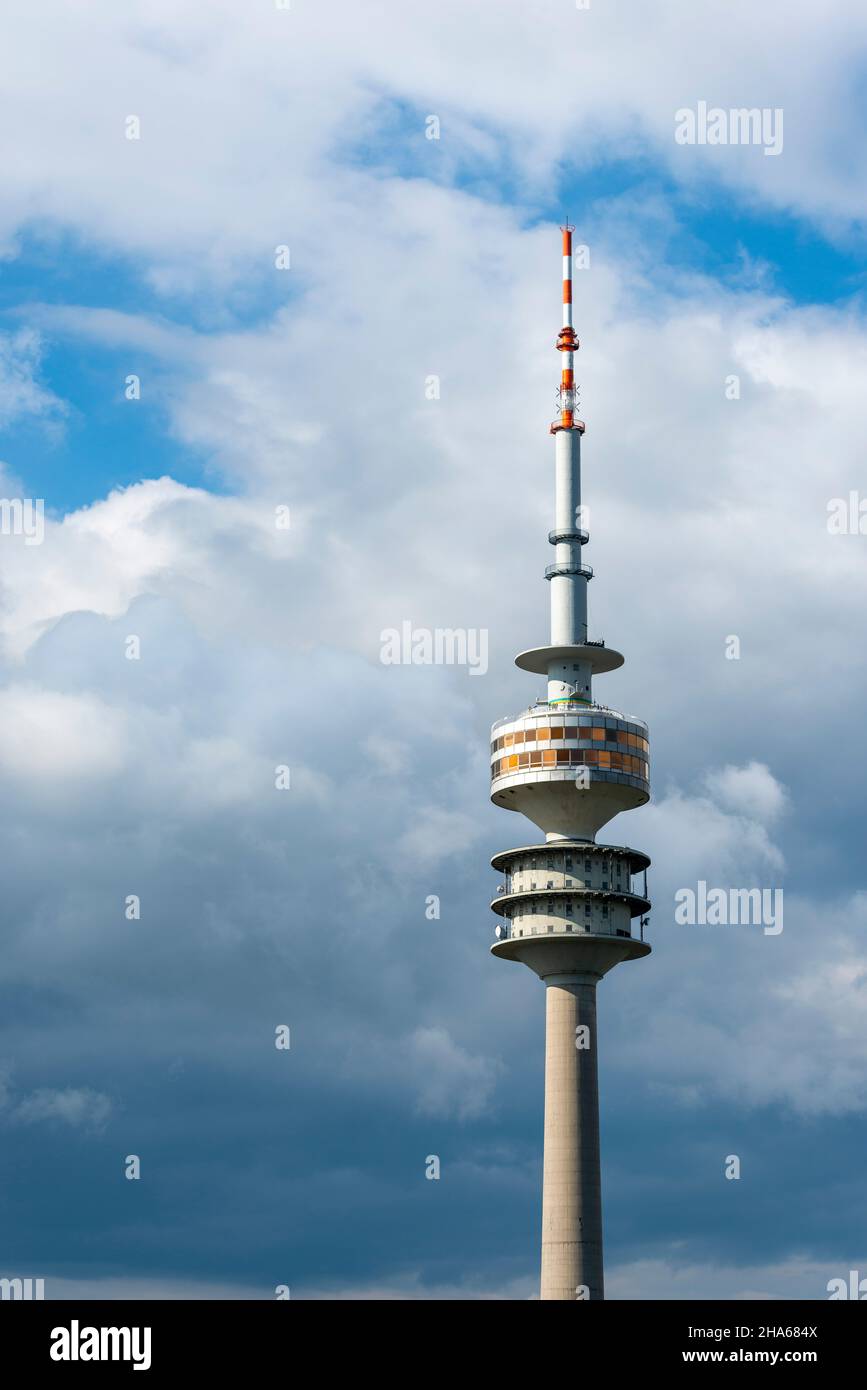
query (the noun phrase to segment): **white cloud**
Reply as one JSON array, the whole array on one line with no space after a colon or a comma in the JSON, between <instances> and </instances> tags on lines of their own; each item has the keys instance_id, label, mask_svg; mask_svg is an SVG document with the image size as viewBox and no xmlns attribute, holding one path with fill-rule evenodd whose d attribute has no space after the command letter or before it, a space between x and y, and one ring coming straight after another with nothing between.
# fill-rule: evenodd
<instances>
[{"instance_id":1,"label":"white cloud","mask_svg":"<svg viewBox=\"0 0 867 1390\"><path fill-rule=\"evenodd\" d=\"M691 1108L719 1097L750 1108L781 1104L801 1115L845 1115L867 1109L867 1084L861 1040L867 1033L867 893L812 898L786 889L783 858L760 822L746 814L746 802L752 797L752 816L772 819L784 802L784 788L753 765L706 773L704 785L726 788L736 809L726 810L718 802L673 791L645 813L647 832L640 840L655 859L651 892L654 904L648 937L656 949L647 962L617 985L634 1005L652 987L653 1001L638 1036L628 1030L619 1033L616 1046L622 1065L641 1065L654 1087ZM675 925L674 889L695 886L700 877L711 887L783 887L783 933L767 936L760 925Z\"/></svg>"},{"instance_id":2,"label":"white cloud","mask_svg":"<svg viewBox=\"0 0 867 1390\"><path fill-rule=\"evenodd\" d=\"M662 1258L640 1260L613 1267L606 1274L606 1297L610 1299L689 1300L794 1300L819 1301L828 1299L828 1281L842 1277L848 1282L852 1260L847 1256L817 1260L801 1254L776 1262L734 1264L721 1261L705 1262ZM855 1268L866 1268L867 1262L855 1261Z\"/></svg>"},{"instance_id":3,"label":"white cloud","mask_svg":"<svg viewBox=\"0 0 867 1390\"><path fill-rule=\"evenodd\" d=\"M167 591L204 621L231 620L234 604L243 591L231 575L225 575L221 602L213 604L213 585L221 573L223 553L229 547L236 557L248 550L271 561L292 552L292 537L284 542L274 523L274 508L268 499L247 501L213 495L163 477L112 491L107 497L66 515L59 523L46 517L42 545L7 547L0 629L5 657L20 660L40 637L65 616L85 611L110 618L122 616L136 597Z\"/></svg>"},{"instance_id":4,"label":"white cloud","mask_svg":"<svg viewBox=\"0 0 867 1390\"><path fill-rule=\"evenodd\" d=\"M754 761L743 767L729 766L710 772L705 779L705 784L710 795L717 800L730 812L745 814L753 819L766 822L776 820L786 804L786 791L764 764Z\"/></svg>"},{"instance_id":5,"label":"white cloud","mask_svg":"<svg viewBox=\"0 0 867 1390\"><path fill-rule=\"evenodd\" d=\"M19 683L0 690L0 767L6 775L27 782L63 785L66 781L95 780L120 770L127 752L127 728L125 714L95 696L48 690L31 683Z\"/></svg>"},{"instance_id":6,"label":"white cloud","mask_svg":"<svg viewBox=\"0 0 867 1390\"><path fill-rule=\"evenodd\" d=\"M56 422L65 412L64 404L39 379L43 344L40 336L33 328L23 328L14 333L0 333L0 426L6 427L24 417L36 417L49 423Z\"/></svg>"},{"instance_id":7,"label":"white cloud","mask_svg":"<svg viewBox=\"0 0 867 1390\"><path fill-rule=\"evenodd\" d=\"M496 1060L480 1056L473 1056L457 1045L446 1029L439 1027L422 1027L415 1030L409 1042L413 1071L418 1088L417 1107L421 1114L436 1117L456 1116L460 1121L476 1118L487 1110L500 1067Z\"/></svg>"},{"instance_id":8,"label":"white cloud","mask_svg":"<svg viewBox=\"0 0 867 1390\"><path fill-rule=\"evenodd\" d=\"M791 4L784 27L773 10L736 0L717 12L674 0L651 11L636 3L627 12L563 10L552 46L548 7L503 0L495 14L448 0L424 17L393 0L361 12L342 5L338 24L332 11L301 0L289 12L270 7L240 12L232 0L212 0L205 13L164 0L138 0L120 11L106 0L91 5L86 28L75 11L56 6L49 27L21 0L6 15L4 36L20 138L6 159L5 244L10 249L24 221L70 225L94 240L143 257L154 283L173 294L238 274L243 258L258 254L265 274L275 245L288 240L302 265L313 257L337 208L348 230L362 177L355 152L366 145L386 168L407 160L420 175L443 180L481 167L494 187L507 170L530 196L547 192L562 158L582 169L603 154L621 160L648 153L688 186L712 181L837 224L861 216L860 114L853 85L866 34L863 8L851 0L822 12L805 0ZM771 160L755 147L680 146L674 141L675 111L701 99L727 107L782 107L785 115L785 152ZM426 113L442 117L441 141L424 140ZM141 139L126 140L123 125L131 111L141 120ZM321 265L322 285L337 268Z\"/></svg>"},{"instance_id":9,"label":"white cloud","mask_svg":"<svg viewBox=\"0 0 867 1390\"><path fill-rule=\"evenodd\" d=\"M58 1121L71 1127L98 1132L104 1128L112 1107L109 1097L90 1089L69 1087L61 1090L46 1088L36 1090L17 1102L8 1115L12 1122L28 1125L44 1122Z\"/></svg>"},{"instance_id":10,"label":"white cloud","mask_svg":"<svg viewBox=\"0 0 867 1390\"><path fill-rule=\"evenodd\" d=\"M481 829L477 818L453 806L428 805L420 805L411 825L402 835L397 843L397 852L401 859L425 868L437 865L451 856L463 853L480 838Z\"/></svg>"},{"instance_id":11,"label":"white cloud","mask_svg":"<svg viewBox=\"0 0 867 1390\"><path fill-rule=\"evenodd\" d=\"M676 874L677 886L685 886L699 878L729 882L736 886L755 879L778 882L785 863L781 848L771 839L765 824L765 806L748 805L743 796L737 806L727 805L719 795L692 794L670 786L645 812L642 818L642 842L652 855L655 864L664 864L666 880ZM719 783L752 786L753 775L748 768L727 768L722 771L712 770L705 775L702 784L714 790ZM765 789L765 781L757 777L760 786ZM664 917L665 908L662 904L660 915Z\"/></svg>"}]
</instances>

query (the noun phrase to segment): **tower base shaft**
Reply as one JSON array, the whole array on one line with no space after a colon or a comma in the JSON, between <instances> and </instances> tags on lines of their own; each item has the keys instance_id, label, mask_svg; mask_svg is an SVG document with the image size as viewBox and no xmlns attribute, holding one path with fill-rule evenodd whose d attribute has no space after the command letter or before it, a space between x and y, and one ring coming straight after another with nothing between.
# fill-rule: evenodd
<instances>
[{"instance_id":1,"label":"tower base shaft","mask_svg":"<svg viewBox=\"0 0 867 1390\"><path fill-rule=\"evenodd\" d=\"M541 1292L541 1300L604 1299L597 1053L596 996L597 975L549 976L546 982L546 1060Z\"/></svg>"}]
</instances>

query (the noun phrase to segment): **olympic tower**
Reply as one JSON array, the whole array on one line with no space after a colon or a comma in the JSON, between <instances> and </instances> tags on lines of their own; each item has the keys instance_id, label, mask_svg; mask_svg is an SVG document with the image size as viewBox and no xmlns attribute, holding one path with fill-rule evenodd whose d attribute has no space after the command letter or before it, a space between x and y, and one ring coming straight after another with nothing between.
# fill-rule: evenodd
<instances>
[{"instance_id":1,"label":"olympic tower","mask_svg":"<svg viewBox=\"0 0 867 1390\"><path fill-rule=\"evenodd\" d=\"M597 1062L596 985L618 962L645 957L651 950L643 935L648 912L646 854L630 848L596 843L597 832L616 815L649 800L647 724L594 700L592 678L622 666L624 657L603 642L587 637L587 590L593 571L581 558L589 536L581 509L580 446L585 427L575 414L574 353L579 347L572 321L572 227L563 228L563 319L556 346L562 355L559 418L550 426L555 442L555 516L548 538L555 556L546 570L551 602L551 644L522 652L515 660L518 668L547 679L547 692L518 717L502 719L492 727L491 801L525 816L544 833L545 841L498 853L491 862L504 877L491 906L500 918L492 954L528 965L546 985L546 1037L541 1296L544 1301L604 1298Z\"/></svg>"}]
</instances>

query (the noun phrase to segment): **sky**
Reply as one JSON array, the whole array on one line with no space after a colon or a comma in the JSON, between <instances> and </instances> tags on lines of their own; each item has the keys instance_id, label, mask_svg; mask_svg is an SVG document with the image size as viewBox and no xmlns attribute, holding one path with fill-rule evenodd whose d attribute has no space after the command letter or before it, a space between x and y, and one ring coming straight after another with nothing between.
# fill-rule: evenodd
<instances>
[{"instance_id":1,"label":"sky","mask_svg":"<svg viewBox=\"0 0 867 1390\"><path fill-rule=\"evenodd\" d=\"M653 800L600 835L650 854L651 956L600 985L600 1069L607 1296L614 1298L827 1298L827 1280L867 1271L867 886L863 871L867 569L857 513L865 482L867 12L855 0L698 6L683 0L502 0L495 5L397 0L9 3L3 8L0 98L0 489L7 499L44 500L43 536L0 534L0 815L7 868L0 978L0 1276L45 1278L47 1297L292 1298L532 1299L538 1291L544 992L530 972L491 958L494 853L527 842L531 828L488 803L489 726L540 694L513 654L545 641L560 286L559 224L568 216L587 255L575 278L592 629L628 658L594 693L650 724ZM677 923L676 893L699 884L784 890L784 930ZM403 625L487 633L488 667L383 664L382 632ZM774 116L782 144L678 143L678 113L700 106ZM854 496L855 525L831 526L836 500Z\"/></svg>"}]
</instances>

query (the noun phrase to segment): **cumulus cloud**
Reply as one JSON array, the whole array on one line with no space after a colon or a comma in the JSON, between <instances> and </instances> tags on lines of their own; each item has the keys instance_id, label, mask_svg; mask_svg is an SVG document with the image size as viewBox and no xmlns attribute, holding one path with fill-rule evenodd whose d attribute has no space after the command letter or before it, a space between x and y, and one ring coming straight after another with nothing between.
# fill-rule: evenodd
<instances>
[{"instance_id":1,"label":"cumulus cloud","mask_svg":"<svg viewBox=\"0 0 867 1390\"><path fill-rule=\"evenodd\" d=\"M63 1090L40 1089L19 1102L12 1113L12 1120L26 1124L57 1120L76 1128L102 1129L111 1111L111 1103L108 1097L88 1089L67 1088Z\"/></svg>"},{"instance_id":2,"label":"cumulus cloud","mask_svg":"<svg viewBox=\"0 0 867 1390\"><path fill-rule=\"evenodd\" d=\"M786 805L786 792L766 768L754 763L708 770L702 780L714 797L672 790L644 815L648 833L642 840L655 859L650 940L678 969L668 969L652 957L646 969L655 974L654 1003L638 1037L625 1034L618 1039L626 1057L641 1058L653 1085L683 1105L696 1106L720 1096L746 1108L781 1104L802 1115L860 1114L867 1106L867 1079L862 1042L867 1026L867 896L862 892L813 897L787 888L785 859L765 828ZM767 935L760 924L676 924L674 916L675 892L697 886L698 879L726 891L757 886L780 891L782 932ZM629 994L640 997L641 985L632 977Z\"/></svg>"},{"instance_id":3,"label":"cumulus cloud","mask_svg":"<svg viewBox=\"0 0 867 1390\"><path fill-rule=\"evenodd\" d=\"M777 818L786 804L786 791L773 775L767 765L754 761L743 767L729 766L707 773L705 784L712 798L716 799L730 812L740 812L755 820L769 822Z\"/></svg>"},{"instance_id":4,"label":"cumulus cloud","mask_svg":"<svg viewBox=\"0 0 867 1390\"><path fill-rule=\"evenodd\" d=\"M31 683L20 683L0 691L0 767L7 776L35 782L62 783L68 780L91 782L116 771L122 766L127 748L127 731L124 713L95 696L47 690Z\"/></svg>"},{"instance_id":5,"label":"cumulus cloud","mask_svg":"<svg viewBox=\"0 0 867 1390\"><path fill-rule=\"evenodd\" d=\"M419 1087L417 1104L420 1114L435 1116L455 1116L461 1120L477 1117L487 1109L499 1069L496 1059L470 1055L455 1043L443 1027L417 1028L410 1040L413 1068Z\"/></svg>"},{"instance_id":6,"label":"cumulus cloud","mask_svg":"<svg viewBox=\"0 0 867 1390\"><path fill-rule=\"evenodd\" d=\"M399 839L397 852L412 863L424 866L431 866L458 853L465 853L467 847L479 841L481 832L477 818L453 806L438 806L427 804L419 807L412 824Z\"/></svg>"},{"instance_id":7,"label":"cumulus cloud","mask_svg":"<svg viewBox=\"0 0 867 1390\"><path fill-rule=\"evenodd\" d=\"M59 221L126 252L147 255L153 282L169 293L239 273L239 261L256 245L264 259L280 241L292 240L302 257L316 245L334 210L322 196L329 171L342 170L333 198L348 214L360 179L359 147L392 169L412 152L426 178L446 181L483 168L492 182L515 171L530 195L547 191L563 158L584 169L598 159L651 155L688 187L712 181L839 225L862 215L852 105L844 100L865 45L865 16L854 0L820 13L805 0L793 4L782 29L774 12L739 0L716 13L673 0L652 11L633 3L627 17L604 10L563 14L556 46L550 43L548 7L509 0L491 14L444 0L433 17L390 0L362 13L345 7L336 26L330 13L308 3L241 14L231 0L214 0L206 14L165 1L117 9L105 0L91 7L86 35L73 11L56 4L48 26L21 0L7 14L5 36L21 138L8 162L3 239L11 250L23 219ZM767 159L758 147L680 146L674 140L675 112L702 99L728 107L783 107L786 142L782 158ZM124 139L124 120L132 103L141 122L141 140ZM424 118L432 110L441 117L441 141L424 141ZM236 102L224 101L228 56ZM37 53L44 86L29 80ZM800 78L809 65L809 91Z\"/></svg>"},{"instance_id":8,"label":"cumulus cloud","mask_svg":"<svg viewBox=\"0 0 867 1390\"><path fill-rule=\"evenodd\" d=\"M48 1122L58 1122L71 1128L98 1133L104 1129L112 1109L112 1103L108 1096L89 1088L66 1087L61 1089L40 1088L16 1098L6 1089L0 1097L0 1110L10 1123L28 1126Z\"/></svg>"},{"instance_id":9,"label":"cumulus cloud","mask_svg":"<svg viewBox=\"0 0 867 1390\"><path fill-rule=\"evenodd\" d=\"M784 793L769 772L757 773L750 766L708 770L702 782L711 794L671 785L645 813L643 842L654 852L654 861L663 865L667 883L674 871L681 886L696 878L720 878L738 883L771 874L776 881L785 864L783 852L766 827L766 809L770 785L781 798ZM755 796L750 805L741 788L751 792L756 784L764 794L757 807ZM733 786L737 794L734 807L728 794Z\"/></svg>"},{"instance_id":10,"label":"cumulus cloud","mask_svg":"<svg viewBox=\"0 0 867 1390\"><path fill-rule=\"evenodd\" d=\"M42 543L32 546L14 544L7 549L0 621L0 632L7 659L20 660L39 637L66 616L82 611L112 618L123 615L136 597L163 592L168 584L175 598L206 621L209 614L214 621L233 613L232 582L227 575L222 604L212 604L213 581L221 571L221 558L229 547L274 559L292 553L290 541L281 548L273 504L219 497L163 477L113 491L107 497L67 514L58 522L46 516Z\"/></svg>"}]
</instances>

